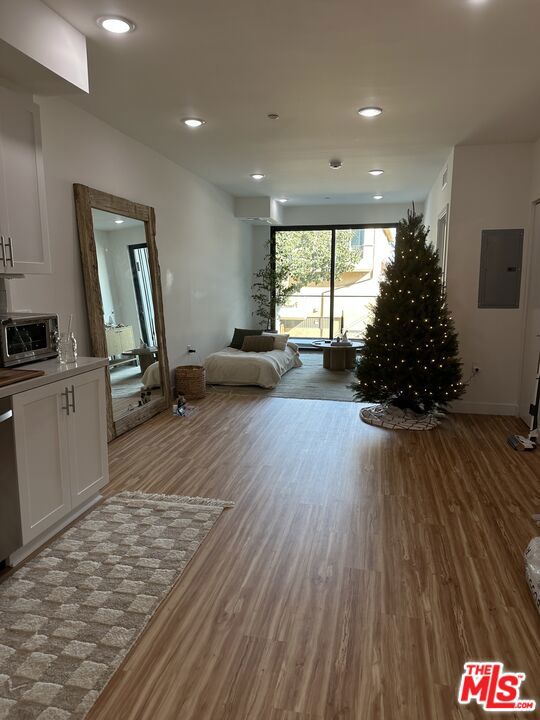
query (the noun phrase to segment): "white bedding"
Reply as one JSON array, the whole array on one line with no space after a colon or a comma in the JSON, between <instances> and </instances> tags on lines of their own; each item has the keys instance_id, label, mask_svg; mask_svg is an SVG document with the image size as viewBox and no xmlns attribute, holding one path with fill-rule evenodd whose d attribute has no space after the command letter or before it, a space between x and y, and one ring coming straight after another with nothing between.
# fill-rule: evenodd
<instances>
[{"instance_id":1,"label":"white bedding","mask_svg":"<svg viewBox=\"0 0 540 720\"><path fill-rule=\"evenodd\" d=\"M160 362L156 361L149 366L145 372L143 376L141 381L144 387L148 389L161 387L160 372L159 363Z\"/></svg>"},{"instance_id":2,"label":"white bedding","mask_svg":"<svg viewBox=\"0 0 540 720\"><path fill-rule=\"evenodd\" d=\"M206 372L206 380L207 384L232 385L255 385L265 388L275 388L281 378L289 369L302 366L297 345L289 342L284 350L274 350L267 352L246 352L228 347L207 357L205 362Z\"/></svg>"}]
</instances>

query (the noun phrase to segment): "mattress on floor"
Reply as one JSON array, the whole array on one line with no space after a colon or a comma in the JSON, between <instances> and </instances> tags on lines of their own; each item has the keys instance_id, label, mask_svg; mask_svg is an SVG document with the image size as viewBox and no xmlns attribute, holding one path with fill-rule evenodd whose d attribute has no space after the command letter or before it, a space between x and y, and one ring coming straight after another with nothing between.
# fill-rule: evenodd
<instances>
[{"instance_id":1,"label":"mattress on floor","mask_svg":"<svg viewBox=\"0 0 540 720\"><path fill-rule=\"evenodd\" d=\"M266 388L275 388L283 375L291 369L302 365L299 355L298 347L293 343L289 342L284 350L274 350L267 352L246 352L229 347L208 356L205 362L207 384L240 386L245 385L254 385Z\"/></svg>"}]
</instances>

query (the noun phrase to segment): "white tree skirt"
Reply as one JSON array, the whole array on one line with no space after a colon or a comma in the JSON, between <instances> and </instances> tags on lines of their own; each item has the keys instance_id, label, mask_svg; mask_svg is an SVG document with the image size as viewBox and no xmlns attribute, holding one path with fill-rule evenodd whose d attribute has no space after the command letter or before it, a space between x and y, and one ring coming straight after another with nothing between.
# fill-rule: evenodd
<instances>
[{"instance_id":1,"label":"white tree skirt","mask_svg":"<svg viewBox=\"0 0 540 720\"><path fill-rule=\"evenodd\" d=\"M374 406L365 407L360 410L360 417L365 423L376 426L392 429L421 430L430 430L436 427L440 423L435 415L431 413L423 414L418 414L410 410L406 410L390 405L372 405Z\"/></svg>"},{"instance_id":2,"label":"white tree skirt","mask_svg":"<svg viewBox=\"0 0 540 720\"><path fill-rule=\"evenodd\" d=\"M540 537L536 537L531 540L525 552L526 577L536 608L540 614Z\"/></svg>"}]
</instances>

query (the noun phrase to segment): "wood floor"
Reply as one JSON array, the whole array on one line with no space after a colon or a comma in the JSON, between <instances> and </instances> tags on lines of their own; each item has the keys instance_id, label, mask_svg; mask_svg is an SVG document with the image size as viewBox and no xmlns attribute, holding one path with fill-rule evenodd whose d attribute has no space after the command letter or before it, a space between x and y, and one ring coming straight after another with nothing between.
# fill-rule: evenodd
<instances>
[{"instance_id":1,"label":"wood floor","mask_svg":"<svg viewBox=\"0 0 540 720\"><path fill-rule=\"evenodd\" d=\"M455 415L433 432L386 431L361 424L355 404L213 394L197 404L196 414L182 420L163 413L110 445L111 493L129 489L218 497L235 501L236 507L224 513L140 641L88 716L88 720L338 720L454 720L487 717L477 706L459 707L455 698L464 661L494 658L528 675L522 697L540 699L540 621L524 582L522 551L536 531L530 514L540 511L540 453L517 453L506 445L506 435L523 427L515 419Z\"/></svg>"}]
</instances>

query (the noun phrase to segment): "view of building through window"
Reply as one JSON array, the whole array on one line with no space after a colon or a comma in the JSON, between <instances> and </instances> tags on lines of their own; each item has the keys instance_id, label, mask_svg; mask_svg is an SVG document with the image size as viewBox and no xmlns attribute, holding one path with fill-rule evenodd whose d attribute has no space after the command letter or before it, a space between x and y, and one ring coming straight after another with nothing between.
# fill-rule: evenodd
<instances>
[{"instance_id":1,"label":"view of building through window","mask_svg":"<svg viewBox=\"0 0 540 720\"><path fill-rule=\"evenodd\" d=\"M274 231L276 267L286 267L295 291L281 307L276 308L278 331L289 333L292 338L332 338L346 330L350 339L362 339L369 318L370 308L378 294L380 280L387 262L393 257L395 242L395 227L372 228L368 228L279 230Z\"/></svg>"}]
</instances>

